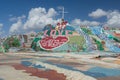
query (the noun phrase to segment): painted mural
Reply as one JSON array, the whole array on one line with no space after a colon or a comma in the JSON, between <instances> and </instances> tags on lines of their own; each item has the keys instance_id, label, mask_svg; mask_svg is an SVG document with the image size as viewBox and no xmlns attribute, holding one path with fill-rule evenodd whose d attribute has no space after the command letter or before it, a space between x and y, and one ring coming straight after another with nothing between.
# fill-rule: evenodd
<instances>
[{"instance_id":1,"label":"painted mural","mask_svg":"<svg viewBox=\"0 0 120 80\"><path fill-rule=\"evenodd\" d=\"M68 22L64 20L60 21L62 22L58 22L56 26L54 26L50 25L50 24L44 27L41 37L36 37L33 42L32 45L35 45L31 47L34 49L40 50L55 51L68 51L66 52L74 51L78 51L82 50L83 47L85 43L84 37L81 35L76 31L75 30L72 26L68 25Z\"/></svg>"},{"instance_id":2,"label":"painted mural","mask_svg":"<svg viewBox=\"0 0 120 80\"><path fill-rule=\"evenodd\" d=\"M58 51L62 52L62 51L68 52L72 52L89 51L98 50L105 51L120 52L120 46L119 41L120 43L120 38L118 36L117 37L115 32L112 32L108 31L101 26L80 26L80 27L78 26L76 27L79 27L78 30L75 30L74 27L67 24L67 21L62 20L61 22L57 23L57 25L55 26L50 25L50 24L44 27L43 31L38 34L40 35L35 38L34 39L31 45L32 48L37 51L51 51L60 52Z\"/></svg>"}]
</instances>

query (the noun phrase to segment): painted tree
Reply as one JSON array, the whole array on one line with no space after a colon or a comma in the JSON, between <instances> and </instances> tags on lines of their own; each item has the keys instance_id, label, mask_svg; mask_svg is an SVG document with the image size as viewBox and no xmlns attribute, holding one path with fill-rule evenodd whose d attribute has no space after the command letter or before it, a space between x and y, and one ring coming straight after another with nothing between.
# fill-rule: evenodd
<instances>
[{"instance_id":1,"label":"painted tree","mask_svg":"<svg viewBox=\"0 0 120 80\"><path fill-rule=\"evenodd\" d=\"M20 42L18 38L16 37L9 37L3 42L4 48L5 46L6 51L11 47L20 47Z\"/></svg>"}]
</instances>

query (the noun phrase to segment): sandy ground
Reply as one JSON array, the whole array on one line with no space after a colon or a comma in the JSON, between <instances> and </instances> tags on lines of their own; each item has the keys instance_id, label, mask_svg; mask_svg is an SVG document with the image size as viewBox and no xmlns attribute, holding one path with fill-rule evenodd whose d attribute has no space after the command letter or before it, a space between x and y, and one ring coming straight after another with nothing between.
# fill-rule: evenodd
<instances>
[{"instance_id":1,"label":"sandy ground","mask_svg":"<svg viewBox=\"0 0 120 80\"><path fill-rule=\"evenodd\" d=\"M119 58L107 57L102 58L98 58L96 57L100 55L98 54L83 54L65 53L39 53L27 53L24 52L20 53L4 53L6 54L0 53L0 80L120 80L120 73L118 72L116 72L116 70L120 70L120 60ZM111 72L113 72L113 74L109 74L109 70ZM96 71L100 69L102 70L99 72ZM104 70L108 71L108 73L105 73ZM100 67L98 68L96 67ZM103 69L103 73L102 71ZM115 70L112 70L113 69Z\"/></svg>"}]
</instances>

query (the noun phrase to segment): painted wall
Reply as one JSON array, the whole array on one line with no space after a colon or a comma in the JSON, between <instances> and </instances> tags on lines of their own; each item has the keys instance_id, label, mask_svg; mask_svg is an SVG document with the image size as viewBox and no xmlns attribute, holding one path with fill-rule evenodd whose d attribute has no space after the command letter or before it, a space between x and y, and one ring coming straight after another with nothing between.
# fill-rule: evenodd
<instances>
[{"instance_id":1,"label":"painted wall","mask_svg":"<svg viewBox=\"0 0 120 80\"><path fill-rule=\"evenodd\" d=\"M61 23L63 22L59 23L54 27L52 25L48 25L44 27L43 32L44 36L43 34L41 39L40 37L40 40L37 42L32 43L37 45L36 48L41 47L38 49L42 50L49 51L54 51L58 52L65 51L69 52L72 51L79 51L83 50L83 47L85 43L84 37L77 32L75 30L72 26L65 25L68 23L65 22ZM39 47L38 45L39 43Z\"/></svg>"}]
</instances>

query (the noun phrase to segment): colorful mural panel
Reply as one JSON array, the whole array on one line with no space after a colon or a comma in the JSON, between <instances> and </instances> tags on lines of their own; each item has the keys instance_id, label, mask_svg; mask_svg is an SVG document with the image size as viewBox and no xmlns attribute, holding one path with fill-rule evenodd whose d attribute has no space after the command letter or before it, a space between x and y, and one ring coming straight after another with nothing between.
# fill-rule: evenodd
<instances>
[{"instance_id":1,"label":"colorful mural panel","mask_svg":"<svg viewBox=\"0 0 120 80\"><path fill-rule=\"evenodd\" d=\"M43 29L44 33L43 38L42 36L42 40L41 38L38 43L39 43L40 48L42 48L44 50L59 51L80 51L82 48L85 42L84 37L81 35L76 31L75 30L72 26L67 25L67 21L62 20L62 21L61 23L57 23L56 27L54 27L51 25L44 26L46 27Z\"/></svg>"},{"instance_id":2,"label":"colorful mural panel","mask_svg":"<svg viewBox=\"0 0 120 80\"><path fill-rule=\"evenodd\" d=\"M40 41L40 47L41 47L46 50L50 50L54 48L58 47L66 43L67 41L68 43L68 38L64 36L59 36L55 38L51 37L46 37L41 40Z\"/></svg>"}]
</instances>

